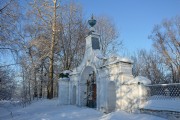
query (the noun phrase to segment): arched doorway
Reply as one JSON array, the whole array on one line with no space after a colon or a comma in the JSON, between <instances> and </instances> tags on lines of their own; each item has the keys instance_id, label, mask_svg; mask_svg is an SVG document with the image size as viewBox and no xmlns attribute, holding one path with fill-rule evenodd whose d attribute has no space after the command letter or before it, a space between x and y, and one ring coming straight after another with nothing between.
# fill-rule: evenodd
<instances>
[{"instance_id":1,"label":"arched doorway","mask_svg":"<svg viewBox=\"0 0 180 120\"><path fill-rule=\"evenodd\" d=\"M73 95L72 98L73 96L72 104L75 105L76 103L76 86L74 84L73 88L73 92L72 90Z\"/></svg>"},{"instance_id":2,"label":"arched doorway","mask_svg":"<svg viewBox=\"0 0 180 120\"><path fill-rule=\"evenodd\" d=\"M80 84L80 105L82 106L86 106L92 108L96 108L97 101L96 98L97 100L96 89L96 75L94 70L93 67L89 66L87 66L83 71L81 76L81 80L79 84Z\"/></svg>"},{"instance_id":3,"label":"arched doorway","mask_svg":"<svg viewBox=\"0 0 180 120\"><path fill-rule=\"evenodd\" d=\"M107 91L108 95L107 99L109 100L107 100L108 104L108 112L111 112L115 110L116 106L116 87L114 82L112 81L108 83L108 87Z\"/></svg>"}]
</instances>

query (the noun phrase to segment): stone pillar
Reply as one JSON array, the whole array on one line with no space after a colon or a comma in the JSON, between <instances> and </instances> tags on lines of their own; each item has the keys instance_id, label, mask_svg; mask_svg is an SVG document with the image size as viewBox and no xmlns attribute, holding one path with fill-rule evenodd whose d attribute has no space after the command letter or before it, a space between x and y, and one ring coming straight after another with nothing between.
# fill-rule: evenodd
<instances>
[{"instance_id":1,"label":"stone pillar","mask_svg":"<svg viewBox=\"0 0 180 120\"><path fill-rule=\"evenodd\" d=\"M58 82L59 86L59 92L58 97L60 106L61 105L65 105L70 104L70 100L69 97L70 99L69 94L69 80L71 79L67 78L60 78Z\"/></svg>"}]
</instances>

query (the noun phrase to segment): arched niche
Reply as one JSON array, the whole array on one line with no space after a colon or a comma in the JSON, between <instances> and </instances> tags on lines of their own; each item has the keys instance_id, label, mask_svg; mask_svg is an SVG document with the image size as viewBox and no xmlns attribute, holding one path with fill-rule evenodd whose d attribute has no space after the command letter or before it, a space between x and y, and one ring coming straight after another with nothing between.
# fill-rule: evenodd
<instances>
[{"instance_id":1,"label":"arched niche","mask_svg":"<svg viewBox=\"0 0 180 120\"><path fill-rule=\"evenodd\" d=\"M116 106L116 86L114 81L110 81L108 84L107 93L107 100L108 108L108 112L111 112L115 110Z\"/></svg>"}]
</instances>

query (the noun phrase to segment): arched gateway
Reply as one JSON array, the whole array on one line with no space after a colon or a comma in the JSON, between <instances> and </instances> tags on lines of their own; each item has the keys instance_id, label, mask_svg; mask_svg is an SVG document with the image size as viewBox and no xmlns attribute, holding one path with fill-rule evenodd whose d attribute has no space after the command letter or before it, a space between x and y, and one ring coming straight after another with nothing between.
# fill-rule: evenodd
<instances>
[{"instance_id":1,"label":"arched gateway","mask_svg":"<svg viewBox=\"0 0 180 120\"><path fill-rule=\"evenodd\" d=\"M96 108L96 99L97 101L96 96L97 96L96 93L97 95L96 86L96 76L94 68L90 66L86 66L81 75L81 80L79 88L80 86L80 104L83 106L87 106L92 108Z\"/></svg>"},{"instance_id":2,"label":"arched gateway","mask_svg":"<svg viewBox=\"0 0 180 120\"><path fill-rule=\"evenodd\" d=\"M104 112L111 112L117 109L126 110L130 110L129 106L133 106L134 105L124 104L123 103L128 100L133 101L135 98L140 96L135 95L131 95L129 92L131 88L129 86L125 86L129 81L133 79L132 72L132 61L128 59L117 56L112 56L108 58L104 57L102 54L100 43L100 36L93 27L96 23L96 20L92 19L88 21L91 27L89 34L86 38L86 47L84 57L79 67L73 69L69 76L69 79L60 79L59 84L59 98L60 104L74 104L78 106L85 106L98 109ZM129 89L123 89L127 87ZM132 96L136 96L133 99Z\"/></svg>"}]
</instances>

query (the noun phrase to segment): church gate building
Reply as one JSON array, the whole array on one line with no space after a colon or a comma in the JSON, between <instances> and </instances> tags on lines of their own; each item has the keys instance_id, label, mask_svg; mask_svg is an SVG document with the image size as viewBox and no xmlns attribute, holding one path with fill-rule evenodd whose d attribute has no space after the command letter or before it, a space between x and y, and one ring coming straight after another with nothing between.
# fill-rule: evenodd
<instances>
[{"instance_id":1,"label":"church gate building","mask_svg":"<svg viewBox=\"0 0 180 120\"><path fill-rule=\"evenodd\" d=\"M59 78L59 104L64 105L69 105L67 104L76 105L82 107L86 107L95 108L103 112L108 113L116 110L133 111L137 109L144 99L146 99L147 91L143 86L143 82L145 78L141 76L134 78L132 74L133 61L127 58L116 56L112 56L107 58L102 55L100 43L100 36L95 30L93 26L96 24L96 20L92 19L88 21L91 27L89 34L86 38L86 45L84 57L80 65L69 73L69 78ZM151 84L149 80L146 80L150 83L147 84Z\"/></svg>"}]
</instances>

